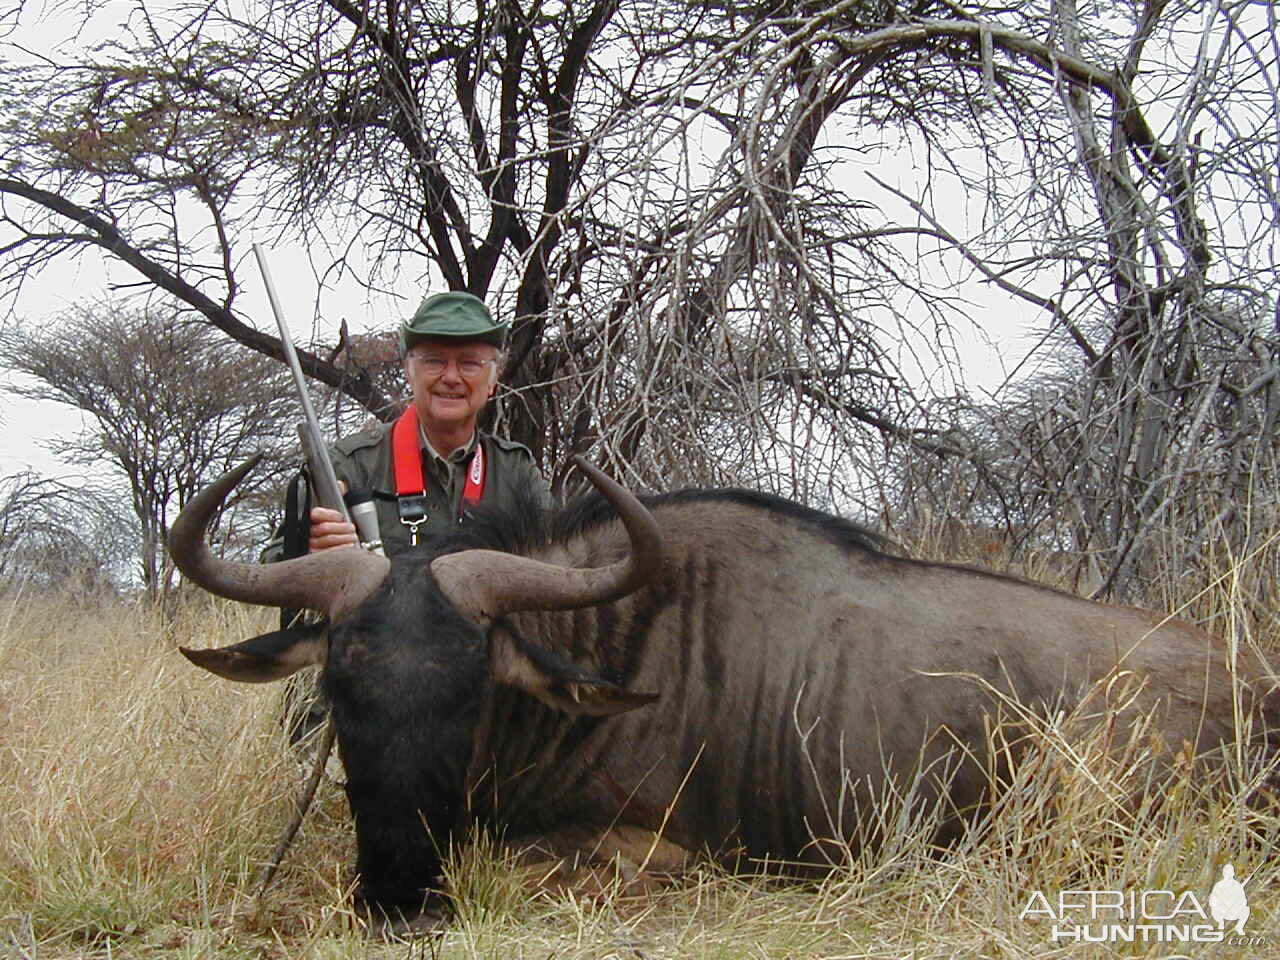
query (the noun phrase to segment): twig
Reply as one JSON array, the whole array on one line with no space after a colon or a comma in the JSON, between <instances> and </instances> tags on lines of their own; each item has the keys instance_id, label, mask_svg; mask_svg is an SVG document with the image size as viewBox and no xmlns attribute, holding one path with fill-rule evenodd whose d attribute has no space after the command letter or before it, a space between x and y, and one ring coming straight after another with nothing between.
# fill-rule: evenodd
<instances>
[{"instance_id":1,"label":"twig","mask_svg":"<svg viewBox=\"0 0 1280 960\"><path fill-rule=\"evenodd\" d=\"M261 901L294 839L313 800L336 738L336 728L331 716L329 717L317 752L315 762L309 778L303 790L297 798L295 814L279 841L273 854L264 871L256 899Z\"/></svg>"}]
</instances>

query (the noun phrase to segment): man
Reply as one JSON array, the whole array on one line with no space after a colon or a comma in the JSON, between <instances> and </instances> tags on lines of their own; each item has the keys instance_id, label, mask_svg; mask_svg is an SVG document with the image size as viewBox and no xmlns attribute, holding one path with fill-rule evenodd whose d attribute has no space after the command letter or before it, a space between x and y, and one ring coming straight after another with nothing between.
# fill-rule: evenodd
<instances>
[{"instance_id":1,"label":"man","mask_svg":"<svg viewBox=\"0 0 1280 960\"><path fill-rule=\"evenodd\" d=\"M428 296L399 330L405 373L412 390L412 404L395 423L371 425L338 441L330 451L336 475L349 492L363 491L373 497L383 548L389 559L410 552L427 537L465 520L467 509L477 504L511 504L522 487L544 508L552 504L549 488L526 446L479 431L477 419L497 388L507 325L496 322L483 302L467 292L448 292ZM357 529L336 510L316 507L310 511L307 541L287 528L264 552L264 560L276 560L304 552L358 545ZM325 710L316 700L312 682L293 682L287 690L289 741L300 743L324 722ZM289 494L293 506L286 513L295 516L302 496L296 484ZM299 612L283 611L282 626L287 626Z\"/></svg>"},{"instance_id":2,"label":"man","mask_svg":"<svg viewBox=\"0 0 1280 960\"><path fill-rule=\"evenodd\" d=\"M370 426L337 442L332 451L336 475L350 491L364 490L373 496L384 550L390 558L410 550L430 534L465 519L466 510L479 503L494 504L512 503L517 489L528 488L544 506L551 503L550 491L526 446L478 431L477 419L497 388L507 325L495 321L484 302L467 292L448 292L428 296L400 329L404 369L414 397L410 406L396 423ZM309 547L311 551L358 544L357 530L336 511L318 507L311 510Z\"/></svg>"}]
</instances>

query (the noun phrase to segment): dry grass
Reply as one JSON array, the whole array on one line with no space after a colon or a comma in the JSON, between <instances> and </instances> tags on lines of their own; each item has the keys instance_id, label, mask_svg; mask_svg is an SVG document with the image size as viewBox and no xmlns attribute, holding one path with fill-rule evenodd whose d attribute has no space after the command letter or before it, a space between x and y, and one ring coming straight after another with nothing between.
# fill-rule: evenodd
<instances>
[{"instance_id":1,"label":"dry grass","mask_svg":"<svg viewBox=\"0 0 1280 960\"><path fill-rule=\"evenodd\" d=\"M887 797L874 813L882 847L861 853L823 882L797 883L730 876L709 866L655 896L581 899L522 891L502 855L483 839L459 855L452 868L458 915L446 934L409 945L368 941L346 903L354 848L341 790L327 781L272 891L255 903L258 871L274 845L305 772L290 757L279 731L279 688L227 684L190 667L175 651L178 645L228 643L268 627L270 615L227 604L193 604L167 623L153 611L128 607L86 608L66 598L9 593L0 601L0 957L402 957L656 960L660 958L1085 957L1201 955L1255 957L1280 955L1280 862L1275 853L1280 824L1276 806L1245 804L1268 772L1261 757L1240 756L1211 782L1184 764L1155 775L1151 738L1068 716L1037 724L1030 753L982 824L944 851L928 845L930 811L912 811L908 797ZM1226 860L1251 882L1250 934L1268 939L1266 947L1088 946L1049 943L1047 921L1019 918L1032 890L1164 888L1206 896ZM1217 609L1246 642L1264 642L1231 617L1229 577ZM991 739L999 746L1006 731L995 725Z\"/></svg>"}]
</instances>

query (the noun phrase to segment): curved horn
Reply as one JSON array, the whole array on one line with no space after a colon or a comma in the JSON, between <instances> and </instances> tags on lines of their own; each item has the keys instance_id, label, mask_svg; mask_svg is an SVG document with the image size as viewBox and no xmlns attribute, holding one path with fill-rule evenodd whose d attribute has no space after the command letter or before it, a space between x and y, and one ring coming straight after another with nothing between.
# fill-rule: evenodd
<instances>
[{"instance_id":1,"label":"curved horn","mask_svg":"<svg viewBox=\"0 0 1280 960\"><path fill-rule=\"evenodd\" d=\"M655 519L632 493L577 456L573 462L614 507L630 536L631 552L627 558L601 568L567 568L524 557L490 550L469 550L440 557L430 567L442 591L458 611L478 622L488 622L506 613L527 610L570 610L610 602L635 591L656 579L663 562L663 540Z\"/></svg>"},{"instance_id":2,"label":"curved horn","mask_svg":"<svg viewBox=\"0 0 1280 960\"><path fill-rule=\"evenodd\" d=\"M215 595L243 602L271 606L306 608L324 612L334 620L366 599L386 576L390 562L360 549L333 549L278 563L262 565L230 562L214 556L205 541L206 530L215 511L234 487L257 465L263 455L259 454L215 480L185 506L169 531L168 549L178 569L187 578Z\"/></svg>"}]
</instances>

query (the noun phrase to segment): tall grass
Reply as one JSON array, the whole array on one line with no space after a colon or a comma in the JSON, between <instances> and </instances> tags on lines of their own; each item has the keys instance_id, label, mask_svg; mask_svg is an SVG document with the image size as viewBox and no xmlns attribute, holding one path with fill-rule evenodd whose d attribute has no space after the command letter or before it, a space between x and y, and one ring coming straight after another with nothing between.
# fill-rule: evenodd
<instances>
[{"instance_id":1,"label":"tall grass","mask_svg":"<svg viewBox=\"0 0 1280 960\"><path fill-rule=\"evenodd\" d=\"M1228 860L1250 881L1250 935L1266 938L1268 946L1214 947L1210 956L1280 956L1280 816L1266 797L1267 758L1243 752L1212 775L1183 761L1157 762L1158 743L1140 727L1117 731L1113 715L1056 714L1018 727L1023 762L991 773L999 798L976 825L943 850L929 841L941 811L916 802L912 783L885 793L864 815L879 843L848 855L828 878L801 883L732 875L706 864L667 889L637 897L617 888L588 896L527 890L508 857L487 837L458 850L449 866L456 912L444 934L412 945L367 940L349 905L353 843L341 789L327 780L274 886L257 902L258 874L288 818L305 771L282 742L278 687L229 684L189 666L175 648L229 643L269 628L270 615L231 604L195 601L166 617L146 607L82 605L70 598L10 591L0 601L0 957L232 957L613 958L1093 957L1202 955L1187 945L1052 943L1045 920L1020 917L1030 895L1072 889L1193 891L1203 901ZM1219 578L1219 595L1197 600L1259 649L1275 649L1254 618L1233 618L1232 576ZM1015 733L993 718L989 739L996 754ZM1021 704L1005 703L1005 718L1020 718Z\"/></svg>"},{"instance_id":2,"label":"tall grass","mask_svg":"<svg viewBox=\"0 0 1280 960\"><path fill-rule=\"evenodd\" d=\"M250 912L254 877L290 807L295 775L277 730L276 692L264 687L231 686L191 668L175 649L181 643L201 646L255 633L262 619L233 604L202 605L180 611L169 621L148 607L79 605L73 599L18 591L0 598L0 855L0 917L9 926L9 941L43 943L42 955L129 941L155 942L168 948L194 941L213 942Z\"/></svg>"}]
</instances>

